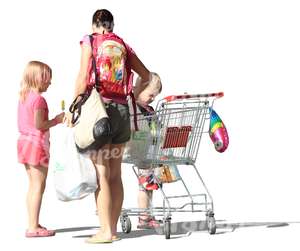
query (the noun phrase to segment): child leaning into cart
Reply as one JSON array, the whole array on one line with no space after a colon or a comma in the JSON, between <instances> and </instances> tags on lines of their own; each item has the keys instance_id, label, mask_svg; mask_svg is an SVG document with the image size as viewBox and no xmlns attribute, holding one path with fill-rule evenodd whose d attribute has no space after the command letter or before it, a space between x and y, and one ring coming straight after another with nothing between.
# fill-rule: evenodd
<instances>
[{"instance_id":1,"label":"child leaning into cart","mask_svg":"<svg viewBox=\"0 0 300 251\"><path fill-rule=\"evenodd\" d=\"M141 86L141 83L138 78L135 85L134 94L139 112L146 116L150 116L154 114L154 110L149 104L153 102L157 95L161 92L162 88L160 77L156 73L152 73L151 81L145 86ZM141 210L145 210L149 209L153 194L153 190L157 190L158 186L155 181L153 174L153 170L149 168L138 166L139 180L139 186L138 201L138 205ZM140 214L137 228L144 229L155 228L160 226L160 221L156 220L154 216L149 213L144 212Z\"/></svg>"}]
</instances>

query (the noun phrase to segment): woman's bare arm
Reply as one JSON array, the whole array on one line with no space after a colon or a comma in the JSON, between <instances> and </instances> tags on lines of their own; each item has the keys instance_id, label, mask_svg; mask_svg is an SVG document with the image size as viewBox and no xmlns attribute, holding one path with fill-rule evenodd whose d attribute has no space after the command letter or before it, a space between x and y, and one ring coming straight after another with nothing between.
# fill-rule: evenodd
<instances>
[{"instance_id":1,"label":"woman's bare arm","mask_svg":"<svg viewBox=\"0 0 300 251\"><path fill-rule=\"evenodd\" d=\"M81 46L82 50L81 51L81 56L80 67L78 75L76 80L74 94L74 99L80 94L85 92L87 83L86 83L88 75L88 70L89 60L92 54L92 51L90 46L83 44Z\"/></svg>"},{"instance_id":2,"label":"woman's bare arm","mask_svg":"<svg viewBox=\"0 0 300 251\"><path fill-rule=\"evenodd\" d=\"M130 64L131 64L133 70L140 76L141 80L140 82L139 80L139 86L135 86L137 93L138 93L145 88L146 85L147 87L148 82L150 79L150 72L141 61L135 54L131 54L130 60Z\"/></svg>"}]
</instances>

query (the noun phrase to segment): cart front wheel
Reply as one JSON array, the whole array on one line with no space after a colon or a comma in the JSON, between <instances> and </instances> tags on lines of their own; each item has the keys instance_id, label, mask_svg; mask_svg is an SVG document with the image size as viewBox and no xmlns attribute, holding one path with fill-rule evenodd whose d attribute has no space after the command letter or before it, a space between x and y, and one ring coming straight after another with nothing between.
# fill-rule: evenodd
<instances>
[{"instance_id":1,"label":"cart front wheel","mask_svg":"<svg viewBox=\"0 0 300 251\"><path fill-rule=\"evenodd\" d=\"M207 226L209 234L211 234L211 235L216 233L216 222L214 216L207 216Z\"/></svg>"},{"instance_id":2,"label":"cart front wheel","mask_svg":"<svg viewBox=\"0 0 300 251\"><path fill-rule=\"evenodd\" d=\"M171 221L172 220L169 219L165 220L164 225L164 231L165 237L166 239L170 239L171 229Z\"/></svg>"},{"instance_id":3,"label":"cart front wheel","mask_svg":"<svg viewBox=\"0 0 300 251\"><path fill-rule=\"evenodd\" d=\"M122 231L125 233L130 233L131 231L131 221L129 217L127 216L121 216L120 220L121 222Z\"/></svg>"}]
</instances>

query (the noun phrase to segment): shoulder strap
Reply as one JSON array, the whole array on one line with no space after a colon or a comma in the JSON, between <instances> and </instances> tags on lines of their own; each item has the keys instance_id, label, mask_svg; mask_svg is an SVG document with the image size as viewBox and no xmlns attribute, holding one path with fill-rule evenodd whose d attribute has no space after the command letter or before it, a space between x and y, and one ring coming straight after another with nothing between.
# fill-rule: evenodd
<instances>
[{"instance_id":1,"label":"shoulder strap","mask_svg":"<svg viewBox=\"0 0 300 251\"><path fill-rule=\"evenodd\" d=\"M96 62L93 51L93 42L94 40L93 35L89 35L90 42L92 51L92 65L95 76L95 86L96 90L100 93L100 86L98 74L96 66Z\"/></svg>"}]
</instances>

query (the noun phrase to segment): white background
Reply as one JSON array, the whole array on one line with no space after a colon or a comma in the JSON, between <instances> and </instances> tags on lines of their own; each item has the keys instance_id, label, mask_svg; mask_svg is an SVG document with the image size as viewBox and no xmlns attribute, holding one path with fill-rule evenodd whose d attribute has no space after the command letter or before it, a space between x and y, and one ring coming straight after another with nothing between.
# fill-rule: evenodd
<instances>
[{"instance_id":1,"label":"white background","mask_svg":"<svg viewBox=\"0 0 300 251\"><path fill-rule=\"evenodd\" d=\"M40 60L49 64L53 70L52 86L45 95L52 117L60 111L60 100L64 99L69 102L72 97L74 83L79 67L80 50L79 42L83 35L91 32L92 15L96 9L107 8L115 15L115 32L130 44L148 68L159 73L163 81L163 90L161 97L172 94L224 91L225 97L216 101L215 108L223 120L229 132L230 145L226 153L220 154L215 151L207 135L203 139L199 155L199 170L214 198L216 218L219 224L233 222L252 226L248 228L243 227L231 233L230 227L218 231L219 235L209 236L205 231L194 233L187 238L176 238L166 243L162 236L155 236L126 239L112 245L118 248L147 249L153 237L157 242L151 244L166 248L183 247L192 243L198 244L201 249L226 247L235 250L251 250L259 248L296 248L296 237L299 233L300 205L298 193L300 189L299 176L299 101L298 87L300 80L300 37L299 33L300 7L299 1L285 0L273 0L155 1L59 1L20 1L1 1L0 15L1 45L0 49L1 71L0 77L1 89L1 145L1 215L1 246L6 241L15 247L27 247L33 250L64 247L79 250L89 248L81 238L72 238L76 233L61 233L51 240L25 240L23 237L26 225L25 196L28 182L24 168L17 163L16 152L17 129L16 118L19 85L24 67L29 60ZM55 229L78 227L97 226L97 219L94 215L95 208L92 196L79 202L63 203L55 199L51 169L42 210L41 221L46 225ZM135 203L135 180L129 167L124 166L123 171L125 187L125 205ZM280 222L289 223L288 227L266 228L267 223L258 228L253 226L266 222ZM189 215L184 215L182 219L189 220Z\"/></svg>"}]
</instances>

